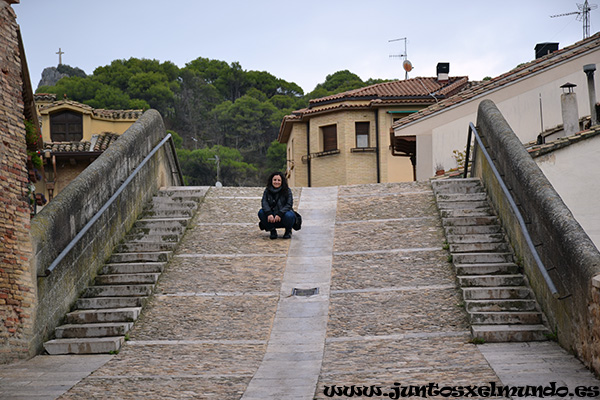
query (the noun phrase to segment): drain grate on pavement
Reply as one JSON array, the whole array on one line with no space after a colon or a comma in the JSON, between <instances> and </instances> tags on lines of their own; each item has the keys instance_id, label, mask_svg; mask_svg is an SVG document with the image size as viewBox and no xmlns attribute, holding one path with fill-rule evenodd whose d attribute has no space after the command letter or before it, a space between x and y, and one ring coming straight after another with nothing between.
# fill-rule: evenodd
<instances>
[{"instance_id":1,"label":"drain grate on pavement","mask_svg":"<svg viewBox=\"0 0 600 400\"><path fill-rule=\"evenodd\" d=\"M293 288L292 293L293 296L304 296L306 297L318 294L318 288L311 288L307 289Z\"/></svg>"}]
</instances>

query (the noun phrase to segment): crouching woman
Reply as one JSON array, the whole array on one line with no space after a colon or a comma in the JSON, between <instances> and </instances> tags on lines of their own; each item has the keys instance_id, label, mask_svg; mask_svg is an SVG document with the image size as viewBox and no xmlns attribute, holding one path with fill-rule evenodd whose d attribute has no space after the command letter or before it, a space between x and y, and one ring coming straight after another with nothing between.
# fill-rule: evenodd
<instances>
[{"instance_id":1,"label":"crouching woman","mask_svg":"<svg viewBox=\"0 0 600 400\"><path fill-rule=\"evenodd\" d=\"M285 228L284 239L291 238L292 228L295 222L295 214L293 210L293 197L291 189L288 186L285 176L279 172L272 173L268 180L267 186L263 193L262 200L262 207L258 213L261 228L270 232L270 239L276 239L278 236L276 228Z\"/></svg>"}]
</instances>

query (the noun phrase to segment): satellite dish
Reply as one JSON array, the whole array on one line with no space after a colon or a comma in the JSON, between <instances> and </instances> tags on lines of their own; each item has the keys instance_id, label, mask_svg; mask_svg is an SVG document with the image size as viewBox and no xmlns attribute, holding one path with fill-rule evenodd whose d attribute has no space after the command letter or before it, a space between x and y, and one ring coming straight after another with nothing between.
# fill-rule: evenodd
<instances>
[{"instance_id":1,"label":"satellite dish","mask_svg":"<svg viewBox=\"0 0 600 400\"><path fill-rule=\"evenodd\" d=\"M404 70L407 72L408 72L412 71L413 67L411 62L408 60L404 60L403 65Z\"/></svg>"}]
</instances>

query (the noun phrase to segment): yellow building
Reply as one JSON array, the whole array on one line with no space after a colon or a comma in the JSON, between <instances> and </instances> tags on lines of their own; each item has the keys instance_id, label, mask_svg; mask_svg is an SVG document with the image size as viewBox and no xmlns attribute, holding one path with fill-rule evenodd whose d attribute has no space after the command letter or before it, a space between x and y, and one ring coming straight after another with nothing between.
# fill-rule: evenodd
<instances>
[{"instance_id":1,"label":"yellow building","mask_svg":"<svg viewBox=\"0 0 600 400\"><path fill-rule=\"evenodd\" d=\"M55 94L36 94L34 97L40 121L42 138L44 144L42 157L44 161L44 169L35 185L37 194L43 194L46 199L50 200L55 196L104 151L113 142L133 124L142 114L142 110L113 110L95 109L87 105L67 99L57 100Z\"/></svg>"},{"instance_id":2,"label":"yellow building","mask_svg":"<svg viewBox=\"0 0 600 400\"><path fill-rule=\"evenodd\" d=\"M417 78L378 84L309 101L309 106L284 117L279 132L278 141L287 144L287 174L290 186L302 186L313 187L388 182L414 181L414 155L416 151L416 141L406 138L396 139L390 132L393 123L408 115L457 93L468 86L468 77L448 77L449 64L439 63L437 77Z\"/></svg>"}]
</instances>

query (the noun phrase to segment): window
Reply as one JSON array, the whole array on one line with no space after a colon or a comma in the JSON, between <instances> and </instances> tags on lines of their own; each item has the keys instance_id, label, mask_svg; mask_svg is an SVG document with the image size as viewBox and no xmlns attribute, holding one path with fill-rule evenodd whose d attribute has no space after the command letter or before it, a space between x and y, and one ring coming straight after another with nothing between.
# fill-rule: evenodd
<instances>
[{"instance_id":1,"label":"window","mask_svg":"<svg viewBox=\"0 0 600 400\"><path fill-rule=\"evenodd\" d=\"M50 115L50 128L51 140L55 142L70 142L79 141L83 138L82 125L82 115L79 113L71 111L63 111Z\"/></svg>"},{"instance_id":2,"label":"window","mask_svg":"<svg viewBox=\"0 0 600 400\"><path fill-rule=\"evenodd\" d=\"M323 151L325 152L339 149L338 148L337 143L337 125L330 125L321 128L322 132L323 142Z\"/></svg>"},{"instance_id":3,"label":"window","mask_svg":"<svg viewBox=\"0 0 600 400\"><path fill-rule=\"evenodd\" d=\"M369 132L370 122L355 122L356 142L356 148L369 148Z\"/></svg>"}]
</instances>

